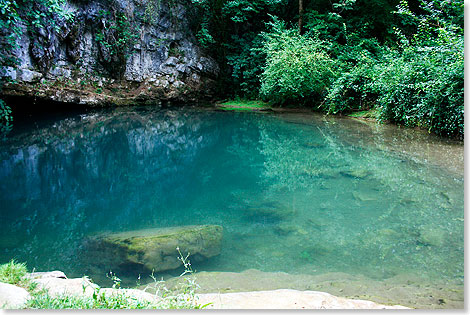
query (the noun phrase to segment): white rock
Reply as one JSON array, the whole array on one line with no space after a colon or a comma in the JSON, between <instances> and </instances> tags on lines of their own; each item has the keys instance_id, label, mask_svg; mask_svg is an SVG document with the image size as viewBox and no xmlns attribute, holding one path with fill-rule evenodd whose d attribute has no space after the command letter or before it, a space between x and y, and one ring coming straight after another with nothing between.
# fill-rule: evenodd
<instances>
[{"instance_id":1,"label":"white rock","mask_svg":"<svg viewBox=\"0 0 470 315\"><path fill-rule=\"evenodd\" d=\"M67 279L66 275L61 271L51 271L49 272L34 272L29 274L28 277L31 279L37 279L56 278L60 278Z\"/></svg>"},{"instance_id":2,"label":"white rock","mask_svg":"<svg viewBox=\"0 0 470 315\"><path fill-rule=\"evenodd\" d=\"M0 308L5 309L15 309L22 308L30 297L30 295L25 289L9 284L0 282Z\"/></svg>"},{"instance_id":3,"label":"white rock","mask_svg":"<svg viewBox=\"0 0 470 315\"><path fill-rule=\"evenodd\" d=\"M37 81L42 77L42 74L38 72L29 70L27 69L21 69L17 71L18 77L18 81L28 82L32 82Z\"/></svg>"},{"instance_id":4,"label":"white rock","mask_svg":"<svg viewBox=\"0 0 470 315\"><path fill-rule=\"evenodd\" d=\"M374 302L362 300L356 300L339 297L334 296L328 293L315 291L302 291L287 289L280 289L271 291L260 291L218 294L218 293L197 294L198 302L202 306L208 303L213 303L206 307L209 309L409 309L406 307L397 305L391 306L378 304Z\"/></svg>"},{"instance_id":5,"label":"white rock","mask_svg":"<svg viewBox=\"0 0 470 315\"><path fill-rule=\"evenodd\" d=\"M12 80L16 80L17 78L17 72L15 68L11 67L7 66L9 67L4 67L1 69L0 70L0 76L8 78Z\"/></svg>"},{"instance_id":6,"label":"white rock","mask_svg":"<svg viewBox=\"0 0 470 315\"><path fill-rule=\"evenodd\" d=\"M63 294L76 295L87 295L91 296L98 287L97 285L92 283L86 276L82 278L67 279L59 278L42 278L33 280L38 284L38 288L43 288L47 290L51 296L58 296Z\"/></svg>"}]
</instances>

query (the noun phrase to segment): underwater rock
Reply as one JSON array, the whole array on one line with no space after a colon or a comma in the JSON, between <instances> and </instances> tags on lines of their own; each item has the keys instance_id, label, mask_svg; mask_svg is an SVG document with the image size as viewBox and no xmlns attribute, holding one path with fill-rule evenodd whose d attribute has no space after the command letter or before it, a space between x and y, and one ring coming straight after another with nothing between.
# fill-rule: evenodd
<instances>
[{"instance_id":1,"label":"underwater rock","mask_svg":"<svg viewBox=\"0 0 470 315\"><path fill-rule=\"evenodd\" d=\"M320 177L320 170L316 168L306 168L299 174L301 175L311 177Z\"/></svg>"},{"instance_id":2,"label":"underwater rock","mask_svg":"<svg viewBox=\"0 0 470 315\"><path fill-rule=\"evenodd\" d=\"M117 269L136 268L141 268L145 270L153 270L156 272L178 268L182 263L179 259L178 247L182 255L190 254L189 260L197 262L220 254L223 229L220 225L194 225L192 226L186 226L163 228L147 229L111 234L103 234L88 238L85 246L89 255L94 261L98 261L103 268L114 268L113 271Z\"/></svg>"},{"instance_id":3,"label":"underwater rock","mask_svg":"<svg viewBox=\"0 0 470 315\"><path fill-rule=\"evenodd\" d=\"M361 169L353 169L355 170L350 170L340 171L340 174L344 176L359 179L363 179L371 175L371 172L367 170Z\"/></svg>"},{"instance_id":4,"label":"underwater rock","mask_svg":"<svg viewBox=\"0 0 470 315\"><path fill-rule=\"evenodd\" d=\"M297 232L298 227L294 224L282 222L281 223L277 225L273 228L275 233L281 236L284 236L292 233Z\"/></svg>"},{"instance_id":5,"label":"underwater rock","mask_svg":"<svg viewBox=\"0 0 470 315\"><path fill-rule=\"evenodd\" d=\"M310 168L304 168L300 173L300 175L310 177L315 177L325 179L333 179L338 177L338 173L333 170L329 169L325 169L312 167Z\"/></svg>"},{"instance_id":6,"label":"underwater rock","mask_svg":"<svg viewBox=\"0 0 470 315\"><path fill-rule=\"evenodd\" d=\"M282 221L288 219L293 216L294 212L295 212L293 208L285 206L275 203L266 203L268 202L260 204L260 206L250 206L244 209L243 210L243 214L246 219L250 220L254 220L266 222L266 221L271 222L277 222Z\"/></svg>"},{"instance_id":7,"label":"underwater rock","mask_svg":"<svg viewBox=\"0 0 470 315\"><path fill-rule=\"evenodd\" d=\"M355 199L361 202L374 201L378 200L377 199L377 197L373 195L367 193L361 192L357 192L355 191L352 193Z\"/></svg>"},{"instance_id":8,"label":"underwater rock","mask_svg":"<svg viewBox=\"0 0 470 315\"><path fill-rule=\"evenodd\" d=\"M420 229L419 235L418 242L425 245L436 246L441 246L444 244L445 240L446 233L444 230L437 228L426 226L425 226Z\"/></svg>"},{"instance_id":9,"label":"underwater rock","mask_svg":"<svg viewBox=\"0 0 470 315\"><path fill-rule=\"evenodd\" d=\"M385 229L381 229L377 232L378 234L379 235L386 238L396 239L400 237L400 234L396 231L392 229L388 228L383 228Z\"/></svg>"}]
</instances>

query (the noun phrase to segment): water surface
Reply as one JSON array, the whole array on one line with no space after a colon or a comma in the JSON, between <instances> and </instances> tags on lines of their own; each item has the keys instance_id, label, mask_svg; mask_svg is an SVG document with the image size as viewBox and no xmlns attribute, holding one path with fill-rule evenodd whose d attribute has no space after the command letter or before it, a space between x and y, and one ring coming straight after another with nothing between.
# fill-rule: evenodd
<instances>
[{"instance_id":1,"label":"water surface","mask_svg":"<svg viewBox=\"0 0 470 315\"><path fill-rule=\"evenodd\" d=\"M241 272L248 269L294 274L319 275L338 272L381 281L409 273L436 287L446 283L464 287L464 205L463 144L437 138L420 131L305 113L264 114L223 112L197 109L158 109L136 108L96 110L38 121L30 126L20 127L0 147L0 263L16 258L39 270L59 269L71 276L89 275L99 282L107 271L93 268L93 261L82 258L83 239L92 233L197 224L218 224L224 227L222 255L192 266L199 271L220 271ZM247 209L260 209L272 207L283 213L282 217L247 213ZM137 274L128 274L126 279L136 279Z\"/></svg>"}]
</instances>

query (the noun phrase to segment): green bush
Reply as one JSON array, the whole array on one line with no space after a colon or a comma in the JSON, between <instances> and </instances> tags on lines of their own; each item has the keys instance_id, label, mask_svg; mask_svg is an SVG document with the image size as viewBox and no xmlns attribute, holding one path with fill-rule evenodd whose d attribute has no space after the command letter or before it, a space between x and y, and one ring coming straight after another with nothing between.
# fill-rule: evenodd
<instances>
[{"instance_id":1,"label":"green bush","mask_svg":"<svg viewBox=\"0 0 470 315\"><path fill-rule=\"evenodd\" d=\"M436 10L434 1L423 1L423 10L430 14L417 16L409 10L404 1L398 8L400 14L405 15L409 23L416 24L414 33L406 35L399 28L395 29L397 40L397 47L376 49L374 54L365 49L358 55L353 49L346 59L344 53L340 56L341 74L329 89L328 94L323 105L324 110L331 113L349 112L374 108L378 109L380 121L386 120L411 127L419 126L437 134L463 138L464 134L464 49L463 30L458 26L439 16L443 12ZM452 5L450 9L456 10L456 6Z\"/></svg>"},{"instance_id":2,"label":"green bush","mask_svg":"<svg viewBox=\"0 0 470 315\"><path fill-rule=\"evenodd\" d=\"M373 58L364 50L356 65L343 64L340 71L341 75L336 79L328 89L328 93L321 107L325 111L330 114L347 113L353 111L359 111L368 110L374 107L377 96L372 87L372 83L375 75L375 67L377 60Z\"/></svg>"},{"instance_id":3,"label":"green bush","mask_svg":"<svg viewBox=\"0 0 470 315\"><path fill-rule=\"evenodd\" d=\"M336 66L335 62L327 53L325 47L325 43L317 39L306 36L299 35L295 29L287 29L283 23L276 21L272 25L272 31L268 33L264 33L265 41L264 50L266 54L266 64L263 72L261 76L261 84L260 93L263 98L281 104L289 102L302 103L318 100L326 91L327 87L330 85L336 74L335 70Z\"/></svg>"},{"instance_id":4,"label":"green bush","mask_svg":"<svg viewBox=\"0 0 470 315\"><path fill-rule=\"evenodd\" d=\"M406 37L400 30L396 30L400 45L398 50L390 50L385 56L384 60L379 66L380 75L376 76L374 82L375 89L379 91L377 105L381 110L380 118L409 126L419 126L441 135L457 136L463 139L464 133L464 48L463 27L456 17L463 16L463 5L456 3L427 0L422 2L421 8L427 14L419 16L410 11L405 1L398 7L399 11L417 25L416 33Z\"/></svg>"},{"instance_id":5,"label":"green bush","mask_svg":"<svg viewBox=\"0 0 470 315\"><path fill-rule=\"evenodd\" d=\"M433 47L408 47L401 55L391 51L379 69L383 73L374 80L375 89L380 92L376 103L381 109L380 118L409 126L420 126L440 134L463 137L464 125L464 76L463 39L461 44L461 50L442 45L437 45Z\"/></svg>"}]
</instances>

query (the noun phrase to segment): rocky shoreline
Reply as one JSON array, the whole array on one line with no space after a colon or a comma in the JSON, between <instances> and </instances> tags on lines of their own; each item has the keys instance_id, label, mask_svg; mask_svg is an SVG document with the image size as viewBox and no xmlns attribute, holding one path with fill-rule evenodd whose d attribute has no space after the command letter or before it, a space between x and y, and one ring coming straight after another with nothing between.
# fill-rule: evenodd
<instances>
[{"instance_id":1,"label":"rocky shoreline","mask_svg":"<svg viewBox=\"0 0 470 315\"><path fill-rule=\"evenodd\" d=\"M230 293L203 293L194 295L194 302L200 305L205 305L209 309L408 309L407 307L396 305L390 306L364 300L349 299L335 296L328 293L315 291L302 291L287 289L277 290ZM86 277L69 279L62 271L54 271L50 272L36 272L28 275L38 288L47 290L50 296L57 297L64 295L93 296L98 288L101 295L111 296L120 294L130 299L148 302L155 302L162 298L157 294L152 294L139 289L100 288ZM25 308L27 302L32 296L24 289L10 284L0 283L0 306L5 309L20 309Z\"/></svg>"}]
</instances>

